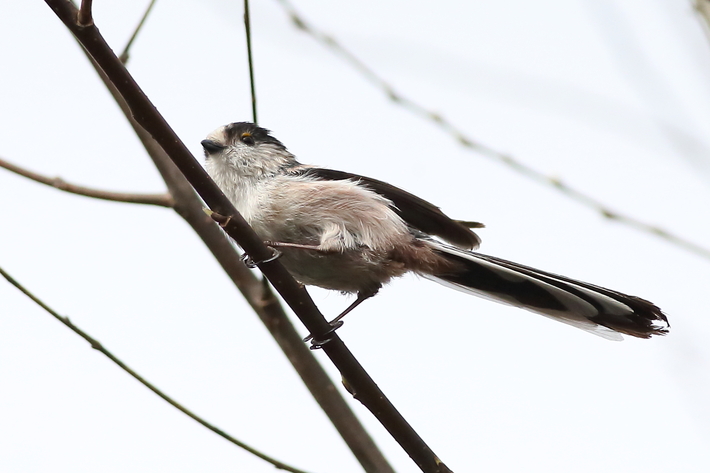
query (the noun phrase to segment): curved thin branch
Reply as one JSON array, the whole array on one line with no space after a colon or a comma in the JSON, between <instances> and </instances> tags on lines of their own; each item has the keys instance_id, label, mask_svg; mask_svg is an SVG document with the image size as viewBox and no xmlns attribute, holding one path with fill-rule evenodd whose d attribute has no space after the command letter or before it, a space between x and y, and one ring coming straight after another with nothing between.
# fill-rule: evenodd
<instances>
[{"instance_id":1,"label":"curved thin branch","mask_svg":"<svg viewBox=\"0 0 710 473\"><path fill-rule=\"evenodd\" d=\"M171 405L213 432L230 442L280 469L295 473L307 473L302 470L290 466L256 450L208 422L180 404L136 372L108 350L97 340L71 322L69 318L61 315L48 306L0 267L0 274L10 283L43 309L89 343L91 347L104 355L135 379Z\"/></svg>"},{"instance_id":2,"label":"curved thin branch","mask_svg":"<svg viewBox=\"0 0 710 473\"><path fill-rule=\"evenodd\" d=\"M558 178L551 177L516 159L510 155L487 146L471 138L442 115L429 109L400 93L384 79L330 35L314 27L299 14L288 0L277 0L287 13L295 27L308 34L338 55L342 57L388 97L392 102L433 123L451 136L462 146L501 163L519 174L539 183L555 189L567 197L598 212L601 216L663 239L667 242L710 260L710 249L656 226L613 210L595 198L573 188ZM705 19L710 19L710 0L697 0L696 9Z\"/></svg>"},{"instance_id":3,"label":"curved thin branch","mask_svg":"<svg viewBox=\"0 0 710 473\"><path fill-rule=\"evenodd\" d=\"M61 178L57 177L52 178L27 170L0 158L0 167L39 183L47 185L66 192L93 198L118 202L153 205L172 208L174 205L174 201L171 195L167 193L161 194L146 194L115 192L96 189L68 183Z\"/></svg>"}]
</instances>

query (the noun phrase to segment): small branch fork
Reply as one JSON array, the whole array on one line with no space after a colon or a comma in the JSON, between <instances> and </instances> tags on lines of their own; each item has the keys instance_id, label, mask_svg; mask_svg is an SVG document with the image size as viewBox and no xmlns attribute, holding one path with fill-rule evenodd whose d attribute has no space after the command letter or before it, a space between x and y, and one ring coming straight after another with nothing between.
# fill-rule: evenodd
<instances>
[{"instance_id":1,"label":"small branch fork","mask_svg":"<svg viewBox=\"0 0 710 473\"><path fill-rule=\"evenodd\" d=\"M59 177L50 178L34 172L27 170L0 158L0 167L39 183L70 193L98 199L119 202L160 206L170 208L174 206L174 201L171 195L167 193L161 194L146 194L114 192L96 189L68 183Z\"/></svg>"},{"instance_id":2,"label":"small branch fork","mask_svg":"<svg viewBox=\"0 0 710 473\"><path fill-rule=\"evenodd\" d=\"M282 470L295 473L307 473L302 470L295 468L277 460L245 444L197 415L176 401L140 375L108 350L97 340L71 322L68 317L60 315L28 290L0 267L0 273L6 280L52 316L89 343L91 347L104 355L135 379L171 405L197 422L228 441Z\"/></svg>"},{"instance_id":3,"label":"small branch fork","mask_svg":"<svg viewBox=\"0 0 710 473\"><path fill-rule=\"evenodd\" d=\"M77 24L82 27L85 27L93 25L92 10L92 0L82 0L80 8L78 13L77 20Z\"/></svg>"},{"instance_id":4,"label":"small branch fork","mask_svg":"<svg viewBox=\"0 0 710 473\"><path fill-rule=\"evenodd\" d=\"M94 26L84 27L77 23L78 12L69 0L44 0L81 44L85 50L105 74L125 102L137 124L153 137L212 210L230 218L224 230L255 260L263 260L272 255L270 251L211 179L146 96ZM339 370L346 382L354 392L354 396L370 410L397 441L424 473L447 473L451 471L440 460L385 396L348 349L338 335L334 333L332 341L323 346L323 350ZM289 305L309 331L318 337L332 329L306 292L278 261L261 264L260 269Z\"/></svg>"}]
</instances>

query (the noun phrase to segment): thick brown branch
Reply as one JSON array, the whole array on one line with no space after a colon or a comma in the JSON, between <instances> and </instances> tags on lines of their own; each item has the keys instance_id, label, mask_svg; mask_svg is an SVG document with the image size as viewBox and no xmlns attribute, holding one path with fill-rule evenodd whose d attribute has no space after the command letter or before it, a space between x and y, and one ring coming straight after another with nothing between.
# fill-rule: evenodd
<instances>
[{"instance_id":1,"label":"thick brown branch","mask_svg":"<svg viewBox=\"0 0 710 473\"><path fill-rule=\"evenodd\" d=\"M0 158L0 167L32 180L55 188L63 191L83 196L105 200L128 203L153 205L167 207L173 207L174 203L173 199L170 194L149 194L127 193L106 191L77 185L69 183L58 177L51 178L25 169L20 167Z\"/></svg>"},{"instance_id":2,"label":"thick brown branch","mask_svg":"<svg viewBox=\"0 0 710 473\"><path fill-rule=\"evenodd\" d=\"M95 27L80 27L76 22L76 8L66 0L45 0L106 74L125 100L134 118L161 146L212 210L223 215L231 217L228 232L254 261L263 261L272 254L211 179L155 108L113 52ZM441 473L450 471L438 458L389 401L337 335L322 348L357 394L358 399L372 412L424 472ZM297 284L285 268L276 260L259 266L262 271L314 337L321 338L328 333L331 327L303 288Z\"/></svg>"},{"instance_id":3,"label":"thick brown branch","mask_svg":"<svg viewBox=\"0 0 710 473\"><path fill-rule=\"evenodd\" d=\"M144 378L109 351L98 341L71 322L69 318L61 315L52 309L12 277L0 267L0 274L10 283L47 312L89 343L91 347L104 355L135 379L152 391L171 405L202 425L220 436L280 469L295 473L305 473L305 472L283 463L251 447L203 419L176 401Z\"/></svg>"}]
</instances>

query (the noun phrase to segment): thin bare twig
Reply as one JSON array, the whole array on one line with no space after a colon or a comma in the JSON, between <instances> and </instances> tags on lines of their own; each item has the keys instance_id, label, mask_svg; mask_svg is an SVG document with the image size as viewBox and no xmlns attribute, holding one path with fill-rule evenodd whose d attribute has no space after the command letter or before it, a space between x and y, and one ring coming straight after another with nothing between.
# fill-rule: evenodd
<instances>
[{"instance_id":1,"label":"thin bare twig","mask_svg":"<svg viewBox=\"0 0 710 473\"><path fill-rule=\"evenodd\" d=\"M157 0L151 0L140 21L134 31L131 37L125 47L123 51L119 56L119 60L125 65L128 61L130 57L129 51L139 32L142 28L144 24L156 1Z\"/></svg>"},{"instance_id":2,"label":"thin bare twig","mask_svg":"<svg viewBox=\"0 0 710 473\"><path fill-rule=\"evenodd\" d=\"M464 147L501 163L516 172L539 183L555 189L567 197L594 210L604 217L660 238L667 242L710 260L710 249L671 233L654 224L650 224L611 209L600 201L571 187L558 178L551 177L518 160L507 154L487 146L468 136L442 115L431 110L403 95L332 36L313 26L295 9L289 0L277 0L289 16L295 27L306 33L338 55L342 57L388 97L392 102L433 123L451 136ZM710 0L697 0L696 7L710 25Z\"/></svg>"},{"instance_id":3,"label":"thin bare twig","mask_svg":"<svg viewBox=\"0 0 710 473\"><path fill-rule=\"evenodd\" d=\"M161 194L147 194L114 192L85 187L69 183L58 177L50 178L34 172L27 170L0 158L0 167L30 179L36 182L44 184L69 193L105 200L128 203L152 205L167 207L173 207L174 201L171 195L167 193Z\"/></svg>"},{"instance_id":4,"label":"thin bare twig","mask_svg":"<svg viewBox=\"0 0 710 473\"><path fill-rule=\"evenodd\" d=\"M450 471L407 422L378 387L348 349L337 334L331 334L331 327L306 292L293 278L278 260L266 262L272 253L211 179L153 105L113 52L95 27L81 28L76 22L76 8L67 0L44 0L81 44L86 52L95 60L125 101L137 123L149 133L165 151L202 198L214 212L231 218L226 230L254 261L264 261L258 266L312 335L321 339L328 335L332 339L321 348L339 370L357 397L377 418L424 473L446 473Z\"/></svg>"},{"instance_id":5,"label":"thin bare twig","mask_svg":"<svg viewBox=\"0 0 710 473\"><path fill-rule=\"evenodd\" d=\"M78 13L77 20L78 25L84 27L89 26L93 24L92 11L92 0L82 0L80 8Z\"/></svg>"},{"instance_id":6,"label":"thin bare twig","mask_svg":"<svg viewBox=\"0 0 710 473\"><path fill-rule=\"evenodd\" d=\"M307 473L302 470L295 468L266 455L242 442L200 417L176 401L140 375L108 350L97 340L71 322L69 318L58 313L38 298L0 267L0 274L10 283L43 309L89 343L91 347L104 355L135 379L171 405L213 432L230 442L280 469L295 473Z\"/></svg>"},{"instance_id":7,"label":"thin bare twig","mask_svg":"<svg viewBox=\"0 0 710 473\"><path fill-rule=\"evenodd\" d=\"M254 71L252 50L251 33L251 26L249 10L249 0L244 0L244 20L247 48L249 72L252 107L253 122L258 124L257 115L256 95L255 88Z\"/></svg>"}]
</instances>

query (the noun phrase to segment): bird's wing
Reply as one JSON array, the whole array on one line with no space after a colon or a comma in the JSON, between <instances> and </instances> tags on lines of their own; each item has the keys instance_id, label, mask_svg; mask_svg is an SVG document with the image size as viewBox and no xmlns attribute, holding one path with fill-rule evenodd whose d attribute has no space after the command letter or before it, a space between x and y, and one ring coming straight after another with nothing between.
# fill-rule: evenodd
<instances>
[{"instance_id":1,"label":"bird's wing","mask_svg":"<svg viewBox=\"0 0 710 473\"><path fill-rule=\"evenodd\" d=\"M346 172L314 167L303 167L292 171L293 174L306 176L317 179L328 180L350 180L360 184L391 201L395 207L395 212L410 226L430 235L435 235L452 244L462 248L470 249L477 248L480 243L480 239L469 227L478 227L483 226L472 222L461 222L453 220L443 213L440 208L408 192L385 182L363 176Z\"/></svg>"}]
</instances>

